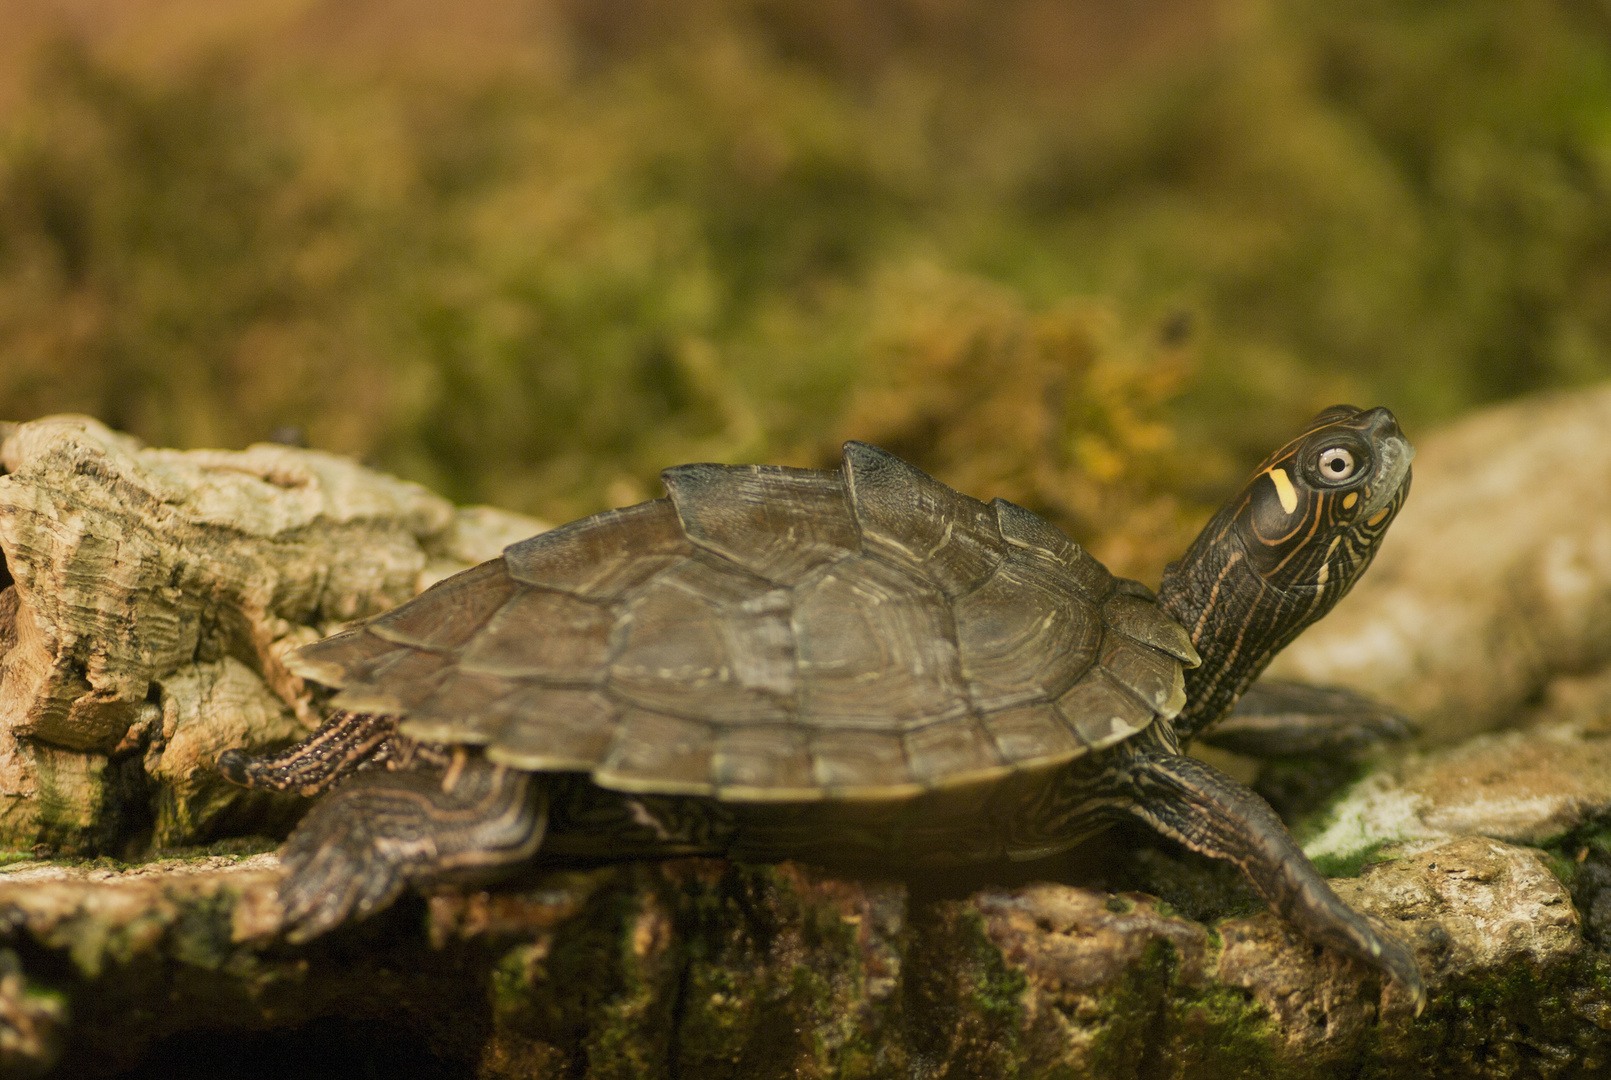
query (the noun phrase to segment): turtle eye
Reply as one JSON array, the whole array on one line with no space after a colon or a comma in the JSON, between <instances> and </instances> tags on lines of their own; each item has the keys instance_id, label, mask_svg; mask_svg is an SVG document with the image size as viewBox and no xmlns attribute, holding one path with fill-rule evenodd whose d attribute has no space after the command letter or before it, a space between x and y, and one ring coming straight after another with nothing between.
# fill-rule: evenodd
<instances>
[{"instance_id":1,"label":"turtle eye","mask_svg":"<svg viewBox=\"0 0 1611 1080\"><path fill-rule=\"evenodd\" d=\"M1320 476L1326 483L1338 483L1348 480L1355 474L1356 468L1355 458L1350 451L1342 447L1332 447L1321 452L1318 459L1318 468Z\"/></svg>"}]
</instances>

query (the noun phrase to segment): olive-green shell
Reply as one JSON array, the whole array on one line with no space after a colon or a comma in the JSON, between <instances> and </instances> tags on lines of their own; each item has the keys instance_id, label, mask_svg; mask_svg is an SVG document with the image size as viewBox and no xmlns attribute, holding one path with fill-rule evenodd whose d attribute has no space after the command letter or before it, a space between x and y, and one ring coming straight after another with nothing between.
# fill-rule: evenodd
<instances>
[{"instance_id":1,"label":"olive-green shell","mask_svg":"<svg viewBox=\"0 0 1611 1080\"><path fill-rule=\"evenodd\" d=\"M1117 578L1049 523L1012 503L970 499L874 446L848 443L839 473L763 466L687 465L663 474L669 498L596 515L519 543L368 623L300 650L295 665L302 674L344 690L334 702L351 710L400 714L404 733L428 741L483 745L490 758L531 770L582 770L610 789L758 801L892 798L1066 761L1128 737L1184 706L1181 664L1198 662L1186 633L1158 610L1143 587Z\"/></svg>"}]
</instances>

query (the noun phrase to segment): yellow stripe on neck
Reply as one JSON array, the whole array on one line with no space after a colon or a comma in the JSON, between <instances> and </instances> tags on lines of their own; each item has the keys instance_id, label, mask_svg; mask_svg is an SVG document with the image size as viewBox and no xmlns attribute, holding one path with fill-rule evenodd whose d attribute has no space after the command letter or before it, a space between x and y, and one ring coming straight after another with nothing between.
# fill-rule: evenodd
<instances>
[{"instance_id":1,"label":"yellow stripe on neck","mask_svg":"<svg viewBox=\"0 0 1611 1080\"><path fill-rule=\"evenodd\" d=\"M1284 511L1290 515L1296 510L1298 503L1297 493L1286 471L1279 468L1270 469L1269 475L1276 489L1279 500Z\"/></svg>"}]
</instances>

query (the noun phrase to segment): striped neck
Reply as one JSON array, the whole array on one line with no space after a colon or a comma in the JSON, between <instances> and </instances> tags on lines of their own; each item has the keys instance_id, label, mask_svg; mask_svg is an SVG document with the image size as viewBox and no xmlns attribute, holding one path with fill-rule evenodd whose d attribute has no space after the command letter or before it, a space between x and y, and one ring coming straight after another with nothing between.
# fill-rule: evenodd
<instances>
[{"instance_id":1,"label":"striped neck","mask_svg":"<svg viewBox=\"0 0 1611 1080\"><path fill-rule=\"evenodd\" d=\"M1382 538L1407 496L1413 452L1389 410L1336 406L1319 414L1304 432L1271 455L1204 528L1183 558L1167 568L1160 589L1160 607L1186 629L1203 662L1185 674L1186 706L1173 725L1184 743L1224 716L1280 649L1331 609L1368 567Z\"/></svg>"},{"instance_id":2,"label":"striped neck","mask_svg":"<svg viewBox=\"0 0 1611 1080\"><path fill-rule=\"evenodd\" d=\"M1250 563L1240 542L1223 540L1214 522L1204 531L1183 559L1168 566L1159 590L1159 606L1186 629L1203 662L1185 673L1186 707L1173 723L1183 745L1226 715L1249 685L1260 675L1276 654L1313 622L1325 614L1346 590L1347 582L1282 592L1268 584Z\"/></svg>"}]
</instances>

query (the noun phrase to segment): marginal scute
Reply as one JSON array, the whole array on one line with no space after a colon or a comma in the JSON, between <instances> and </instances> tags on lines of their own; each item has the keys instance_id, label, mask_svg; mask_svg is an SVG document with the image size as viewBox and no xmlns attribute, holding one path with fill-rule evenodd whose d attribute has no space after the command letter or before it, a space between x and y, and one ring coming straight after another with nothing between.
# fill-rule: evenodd
<instances>
[{"instance_id":1,"label":"marginal scute","mask_svg":"<svg viewBox=\"0 0 1611 1080\"><path fill-rule=\"evenodd\" d=\"M490 742L510 719L507 700L523 686L516 680L487 674L467 672L460 666L434 686L420 686L418 698L403 703L406 718L400 726L406 735L426 742L459 742L480 746Z\"/></svg>"},{"instance_id":2,"label":"marginal scute","mask_svg":"<svg viewBox=\"0 0 1611 1080\"><path fill-rule=\"evenodd\" d=\"M1056 707L1049 703L1040 703L987 714L983 719L986 730L991 736L1002 759L1021 768L1041 767L1061 763L1082 755L1088 748L1069 723L1060 716Z\"/></svg>"},{"instance_id":3,"label":"marginal scute","mask_svg":"<svg viewBox=\"0 0 1611 1080\"><path fill-rule=\"evenodd\" d=\"M1183 673L1180 663L1172 657L1144 646L1121 634L1108 633L1102 644L1101 666L1116 682L1130 690L1155 711L1169 717L1177 715L1185 700Z\"/></svg>"},{"instance_id":4,"label":"marginal scute","mask_svg":"<svg viewBox=\"0 0 1611 1080\"><path fill-rule=\"evenodd\" d=\"M489 675L468 674L462 670L454 672L412 708L400 726L406 736L433 743L464 743L487 747L487 758L523 769L574 769L590 771L608 754L615 731L615 707L603 693L577 688L544 687L535 683Z\"/></svg>"},{"instance_id":5,"label":"marginal scute","mask_svg":"<svg viewBox=\"0 0 1611 1080\"><path fill-rule=\"evenodd\" d=\"M523 685L499 704L507 719L488 746L486 754L493 761L531 770L591 770L604 760L614 742L619 709L604 694L594 691Z\"/></svg>"},{"instance_id":6,"label":"marginal scute","mask_svg":"<svg viewBox=\"0 0 1611 1080\"><path fill-rule=\"evenodd\" d=\"M731 726L719 732L712 767L718 798L742 801L806 801L820 799L824 793L817 781L806 734L798 728L785 724Z\"/></svg>"},{"instance_id":7,"label":"marginal scute","mask_svg":"<svg viewBox=\"0 0 1611 1080\"><path fill-rule=\"evenodd\" d=\"M1123 593L1116 593L1103 605L1102 614L1109 626L1144 644L1167 653L1191 668L1201 664L1201 658L1193 646L1188 632L1155 605L1139 597Z\"/></svg>"},{"instance_id":8,"label":"marginal scute","mask_svg":"<svg viewBox=\"0 0 1611 1080\"><path fill-rule=\"evenodd\" d=\"M1112 591L1116 581L1103 565L1055 526L1038 515L1007 500L996 498L990 503L1003 539L1008 545L1058 565L1088 599L1100 601Z\"/></svg>"},{"instance_id":9,"label":"marginal scute","mask_svg":"<svg viewBox=\"0 0 1611 1080\"><path fill-rule=\"evenodd\" d=\"M1056 702L1057 710L1064 720L1069 723L1082 741L1093 750L1101 749L1130 737L1142 730L1155 719L1156 713L1141 702L1136 695L1118 684L1103 670L1098 669L1091 672Z\"/></svg>"},{"instance_id":10,"label":"marginal scute","mask_svg":"<svg viewBox=\"0 0 1611 1080\"><path fill-rule=\"evenodd\" d=\"M380 659L352 680L331 701L332 707L354 712L403 714L409 702L421 700L452 672L453 659L442 654L404 647Z\"/></svg>"},{"instance_id":11,"label":"marginal scute","mask_svg":"<svg viewBox=\"0 0 1611 1080\"><path fill-rule=\"evenodd\" d=\"M1005 557L1005 547L994 514L986 504L956 491L887 452L863 443L847 442L841 470L865 548L937 586L946 596L961 596L986 578Z\"/></svg>"},{"instance_id":12,"label":"marginal scute","mask_svg":"<svg viewBox=\"0 0 1611 1080\"><path fill-rule=\"evenodd\" d=\"M438 652L454 652L470 640L505 603L518 586L510 577L501 561L492 560L461 572L439 582L411 600L369 621L365 626L375 636L397 643Z\"/></svg>"},{"instance_id":13,"label":"marginal scute","mask_svg":"<svg viewBox=\"0 0 1611 1080\"><path fill-rule=\"evenodd\" d=\"M998 753L993 739L987 735L975 717L966 716L935 722L910 730L903 735L908 769L913 778L930 787L983 781L1004 775L1012 768Z\"/></svg>"},{"instance_id":14,"label":"marginal scute","mask_svg":"<svg viewBox=\"0 0 1611 1080\"><path fill-rule=\"evenodd\" d=\"M980 711L993 711L1033 701L1051 699L1069 688L1095 660L1102 634L1101 619L1064 576L1031 557L1014 551L983 585L953 602L961 668L974 704Z\"/></svg>"},{"instance_id":15,"label":"marginal scute","mask_svg":"<svg viewBox=\"0 0 1611 1080\"><path fill-rule=\"evenodd\" d=\"M620 791L686 795L711 795L714 791L711 768L716 731L707 723L629 706L622 711L606 760L593 772L593 780L602 787Z\"/></svg>"},{"instance_id":16,"label":"marginal scute","mask_svg":"<svg viewBox=\"0 0 1611 1080\"><path fill-rule=\"evenodd\" d=\"M914 781L908 769L901 735L887 731L860 730L818 731L811 736L810 744L816 781L830 797L871 800L905 798L917 794L923 789L921 784Z\"/></svg>"},{"instance_id":17,"label":"marginal scute","mask_svg":"<svg viewBox=\"0 0 1611 1080\"><path fill-rule=\"evenodd\" d=\"M696 544L774 582L791 586L818 566L859 552L860 536L846 500L843 483L837 473L772 466L732 466L699 464L667 469L661 476L687 536Z\"/></svg>"},{"instance_id":18,"label":"marginal scute","mask_svg":"<svg viewBox=\"0 0 1611 1080\"><path fill-rule=\"evenodd\" d=\"M693 553L693 546L684 534L677 513L668 499L660 499L621 509L602 512L511 545L503 551L502 559L514 580L595 600L617 599L644 583L658 572Z\"/></svg>"},{"instance_id":19,"label":"marginal scute","mask_svg":"<svg viewBox=\"0 0 1611 1080\"><path fill-rule=\"evenodd\" d=\"M609 654L611 633L616 621L610 609L562 592L523 586L486 622L485 628L470 641L461 654L461 670L517 678L539 678L551 683L584 684L602 682Z\"/></svg>"},{"instance_id":20,"label":"marginal scute","mask_svg":"<svg viewBox=\"0 0 1611 1080\"><path fill-rule=\"evenodd\" d=\"M609 686L614 693L646 709L727 723L786 719L797 706L799 686L789 591L719 560L691 559L660 575L631 600L622 628L620 649L609 669Z\"/></svg>"},{"instance_id":21,"label":"marginal scute","mask_svg":"<svg viewBox=\"0 0 1611 1080\"><path fill-rule=\"evenodd\" d=\"M360 626L298 648L286 658L286 667L299 676L333 688L340 688L377 663L407 648L379 638Z\"/></svg>"},{"instance_id":22,"label":"marginal scute","mask_svg":"<svg viewBox=\"0 0 1611 1080\"><path fill-rule=\"evenodd\" d=\"M966 713L970 710L946 601L936 589L870 556L862 555L827 566L795 589L794 626L799 647L800 723L818 728L847 727L889 731Z\"/></svg>"}]
</instances>

